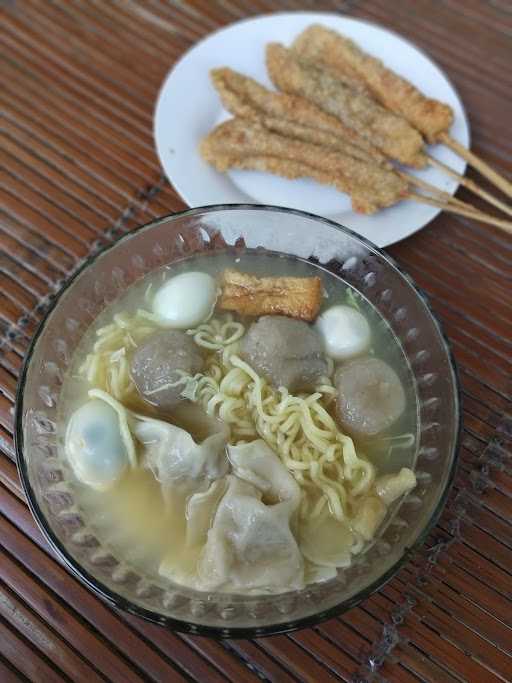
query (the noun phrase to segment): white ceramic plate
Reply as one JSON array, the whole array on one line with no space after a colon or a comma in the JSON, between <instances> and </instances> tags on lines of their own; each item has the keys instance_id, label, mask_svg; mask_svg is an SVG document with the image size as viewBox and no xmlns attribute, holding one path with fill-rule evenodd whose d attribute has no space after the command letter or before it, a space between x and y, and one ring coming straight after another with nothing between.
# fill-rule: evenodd
<instances>
[{"instance_id":1,"label":"white ceramic plate","mask_svg":"<svg viewBox=\"0 0 512 683\"><path fill-rule=\"evenodd\" d=\"M408 201L370 216L355 213L351 209L349 197L331 188L307 179L289 180L261 172L237 170L224 174L219 173L202 160L198 151L199 142L217 123L229 117L209 79L209 70L215 67L228 66L254 78L272 88L264 64L265 44L276 41L289 45L302 30L312 23L323 24L352 38L369 52L382 59L388 66L414 83L427 95L448 103L454 110L455 120L450 134L465 146L469 146L469 129L462 102L446 76L424 53L402 37L377 25L335 14L290 12L263 16L235 23L210 35L187 52L169 73L161 89L156 106L154 128L157 152L166 175L187 204L192 207L211 204L249 202L291 207L308 211L333 219L352 229L380 246L391 245L423 227L439 213L438 209ZM431 168L416 174L451 194L457 190L457 182ZM429 148L430 153L462 174L466 163L443 146Z\"/></svg>"}]
</instances>

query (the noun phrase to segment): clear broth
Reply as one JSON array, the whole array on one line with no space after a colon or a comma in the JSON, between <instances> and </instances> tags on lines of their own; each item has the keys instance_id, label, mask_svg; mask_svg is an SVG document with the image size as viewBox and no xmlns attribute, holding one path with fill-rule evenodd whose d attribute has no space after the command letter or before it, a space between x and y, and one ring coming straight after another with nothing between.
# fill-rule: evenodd
<instances>
[{"instance_id":1,"label":"clear broth","mask_svg":"<svg viewBox=\"0 0 512 683\"><path fill-rule=\"evenodd\" d=\"M201 271L216 276L226 268L233 268L260 276L284 276L305 277L318 276L322 279L325 295L322 310L336 304L346 303L349 290L372 329L372 352L392 366L402 381L406 394L406 410L385 437L365 443L354 440L355 444L376 467L377 475L396 472L402 467L414 468L419 429L416 393L412 374L401 345L386 322L369 302L341 278L312 263L279 254L247 252L242 255L219 253L188 258L150 273L129 287L125 294L105 309L89 328L76 351L63 386L60 404L59 428L61 457L65 458L64 449L64 432L70 416L86 400L90 385L78 375L78 369L96 341L96 330L110 322L115 314L123 312L134 314L138 308L150 308L147 292L155 291L163 281L182 272ZM158 568L163 559L172 555L172 548L183 549L186 524L184 499L177 499L171 507L165 503L158 483L150 472L141 468L127 472L109 492L99 492L72 479L78 507L91 530L113 555L161 583L165 581L158 574ZM185 413L173 421L189 431L197 441L204 437ZM413 434L414 443L391 446L394 438L403 434ZM190 557L175 558L185 572L194 563L193 553ZM388 517L388 524L397 508L395 503Z\"/></svg>"}]
</instances>

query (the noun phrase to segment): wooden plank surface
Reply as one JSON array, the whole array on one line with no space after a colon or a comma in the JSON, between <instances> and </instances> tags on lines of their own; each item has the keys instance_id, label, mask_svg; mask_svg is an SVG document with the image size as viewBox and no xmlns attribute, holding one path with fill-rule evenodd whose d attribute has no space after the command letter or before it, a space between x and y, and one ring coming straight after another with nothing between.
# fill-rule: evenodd
<instances>
[{"instance_id":1,"label":"wooden plank surface","mask_svg":"<svg viewBox=\"0 0 512 683\"><path fill-rule=\"evenodd\" d=\"M427 229L388 249L430 297L452 343L460 369L464 404L464 426L459 470L445 513L423 548L385 588L348 613L310 630L258 640L218 642L172 633L107 607L67 573L54 557L30 515L16 473L12 440L14 395L23 355L44 309L46 297L55 292L96 240L107 241L146 221L184 207L161 173L152 141L152 112L157 91L168 69L190 45L214 29L247 16L278 10L325 9L378 22L405 35L431 54L446 71L465 101L471 125L474 150L506 175L512 176L511 100L512 16L510 2L469 0L358 0L309 2L266 0L190 0L181 2L152 0L5 0L0 3L0 109L2 113L0 149L0 333L0 680L61 681L274 681L280 683L330 681L512 681L512 240L496 229L461 218L441 214ZM463 189L460 198L471 199Z\"/></svg>"}]
</instances>

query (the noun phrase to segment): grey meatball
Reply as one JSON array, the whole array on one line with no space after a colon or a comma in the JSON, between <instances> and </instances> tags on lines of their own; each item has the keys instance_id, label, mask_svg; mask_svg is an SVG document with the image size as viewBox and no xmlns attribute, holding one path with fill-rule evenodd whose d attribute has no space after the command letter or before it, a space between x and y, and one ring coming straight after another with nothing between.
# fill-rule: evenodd
<instances>
[{"instance_id":1,"label":"grey meatball","mask_svg":"<svg viewBox=\"0 0 512 683\"><path fill-rule=\"evenodd\" d=\"M179 383L175 386L168 386L180 380L181 371L192 375L198 372L203 364L203 359L197 347L189 335L177 330L166 330L152 335L136 350L131 363L130 374L142 398L149 403L159 408L168 409L172 408L184 400L180 395L184 387L184 383Z\"/></svg>"},{"instance_id":2,"label":"grey meatball","mask_svg":"<svg viewBox=\"0 0 512 683\"><path fill-rule=\"evenodd\" d=\"M251 325L242 342L241 355L256 371L264 377L276 388L285 387L291 392L311 390L322 376L326 375L327 367L320 335L307 323L282 316L264 316Z\"/></svg>"},{"instance_id":3,"label":"grey meatball","mask_svg":"<svg viewBox=\"0 0 512 683\"><path fill-rule=\"evenodd\" d=\"M337 371L335 377L335 383L337 391L337 411L339 422L343 430L356 437L374 437L390 427L400 417L404 410L406 401L403 386L395 371L385 362L376 358L362 358L341 366Z\"/></svg>"}]
</instances>

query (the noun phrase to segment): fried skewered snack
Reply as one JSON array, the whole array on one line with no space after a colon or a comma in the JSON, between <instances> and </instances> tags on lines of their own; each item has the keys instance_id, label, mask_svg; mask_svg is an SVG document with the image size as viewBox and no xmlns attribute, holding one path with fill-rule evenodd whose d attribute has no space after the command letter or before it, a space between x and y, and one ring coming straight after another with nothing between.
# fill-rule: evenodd
<instances>
[{"instance_id":1,"label":"fried skewered snack","mask_svg":"<svg viewBox=\"0 0 512 683\"><path fill-rule=\"evenodd\" d=\"M346 126L334 116L328 114L304 98L284 93L269 90L250 77L245 76L227 67L213 69L210 73L213 84L218 93L225 108L235 116L258 121L271 131L314 144L318 144L330 147L334 150L346 153L364 161L373 160L387 168L391 168L384 155L370 143L356 132Z\"/></svg>"},{"instance_id":2,"label":"fried skewered snack","mask_svg":"<svg viewBox=\"0 0 512 683\"><path fill-rule=\"evenodd\" d=\"M347 127L351 128L390 158L404 164L423 169L427 162L423 149L423 140L420 134L403 118L385 109L371 98L359 92L355 92L348 84L326 70L301 61L297 58L294 52L276 43L272 43L267 46L266 58L268 71L271 79L278 89L288 93L301 96L313 102L325 111L339 118Z\"/></svg>"},{"instance_id":3,"label":"fried skewered snack","mask_svg":"<svg viewBox=\"0 0 512 683\"><path fill-rule=\"evenodd\" d=\"M213 83L225 107L235 115L245 118L250 118L255 109L268 116L288 120L293 120L304 125L339 134L358 142L359 138L355 131L345 126L335 117L325 113L306 99L283 93L269 90L253 79L237 72L227 67L212 69L210 75Z\"/></svg>"},{"instance_id":4,"label":"fried skewered snack","mask_svg":"<svg viewBox=\"0 0 512 683\"><path fill-rule=\"evenodd\" d=\"M219 125L201 142L200 150L204 159L222 172L232 168L241 168L266 171L290 178L311 177L324 184L332 185L351 196L354 210L364 213L372 213L380 209L394 204L407 195L408 183L396 173L373 163L365 162L329 148L289 138L269 131L260 123L246 119L236 118Z\"/></svg>"},{"instance_id":5,"label":"fried skewered snack","mask_svg":"<svg viewBox=\"0 0 512 683\"><path fill-rule=\"evenodd\" d=\"M203 158L221 172L234 168L263 171L291 179L309 177L323 184L332 185L340 191L351 195L353 209L362 213L372 213L381 208L393 205L402 199L409 199L435 206L444 210L492 224L512 233L512 224L505 222L475 211L472 207L459 206L413 193L408 188L408 182L398 174L373 164L365 163L342 154L331 151L327 148L298 141L270 132L257 122L236 118L217 126L201 143L200 148Z\"/></svg>"},{"instance_id":6,"label":"fried skewered snack","mask_svg":"<svg viewBox=\"0 0 512 683\"><path fill-rule=\"evenodd\" d=\"M436 142L441 132L448 132L453 122L453 111L448 105L427 97L408 81L386 68L382 61L362 51L353 41L334 31L319 25L311 25L294 40L292 50L302 59L326 66L343 76L358 80L386 108L402 116L424 135L429 142Z\"/></svg>"},{"instance_id":7,"label":"fried skewered snack","mask_svg":"<svg viewBox=\"0 0 512 683\"><path fill-rule=\"evenodd\" d=\"M279 133L287 137L316 145L327 147L332 151L339 151L360 160L377 163L387 168L392 168L383 155L354 131L347 128L334 117L326 114L315 105L301 97L269 90L254 80L228 68L212 69L212 80L225 107L233 114L258 122L270 131ZM272 157L259 157L253 156L249 159L237 159L237 167L266 171L290 178L309 176L324 184L331 184L331 178L318 170L289 160ZM451 207L464 211L464 215L495 224L496 220L421 179L398 171L399 174L409 185L419 187L431 194L439 207L449 211ZM425 203L428 198L418 195L414 195L417 201ZM314 127L316 123L320 128Z\"/></svg>"},{"instance_id":8,"label":"fried skewered snack","mask_svg":"<svg viewBox=\"0 0 512 683\"><path fill-rule=\"evenodd\" d=\"M427 97L410 82L386 67L382 61L366 53L348 38L332 30L319 25L314 25L307 28L293 43L293 49L300 58L327 67L336 73L359 83L359 89L366 88L381 104L397 114L401 114L411 125L424 134L428 142L439 142L443 143L464 159L506 194L512 197L512 184L483 161L451 137L449 131L453 122L453 111L448 105L437 100ZM500 202L473 183L466 183L466 187L507 213L511 213L510 207Z\"/></svg>"},{"instance_id":9,"label":"fried skewered snack","mask_svg":"<svg viewBox=\"0 0 512 683\"><path fill-rule=\"evenodd\" d=\"M269 130L292 138L327 147L334 151L339 151L364 161L373 161L387 168L393 168L383 154L357 133L343 125L338 119L324 112L318 107L301 97L269 90L250 77L241 74L226 67L211 70L212 81L226 109L235 116L258 121ZM468 210L476 210L445 192L426 182L402 172L402 177L408 182L429 192L442 201L457 205Z\"/></svg>"},{"instance_id":10,"label":"fried skewered snack","mask_svg":"<svg viewBox=\"0 0 512 683\"><path fill-rule=\"evenodd\" d=\"M421 136L409 125L409 138L401 141L392 138L398 133L398 128L392 129L382 115L383 109L379 110L376 102L371 109L365 108L372 99L352 90L352 97L348 97L350 90L346 82L338 80L340 76L335 76L333 72L293 57L291 52L280 46L273 44L268 47L267 62L277 86L304 95L326 110L341 117L347 125L357 126L357 130L378 146L392 158L404 163L418 167L428 163L455 178L470 190L506 213L512 215L512 208L481 188L470 179L465 178L426 154L416 154L414 158L409 157L413 139L410 135L411 131ZM372 112L374 119L374 128L367 126L368 121L351 115L355 112ZM456 146L462 147L451 139L443 141L453 149ZM502 179L504 183L495 182L503 191L507 192L506 181ZM495 173L491 170L493 176L492 180L496 182ZM393 131L393 137L385 137ZM400 120L406 125L405 119ZM381 136L384 132L384 142Z\"/></svg>"}]
</instances>

